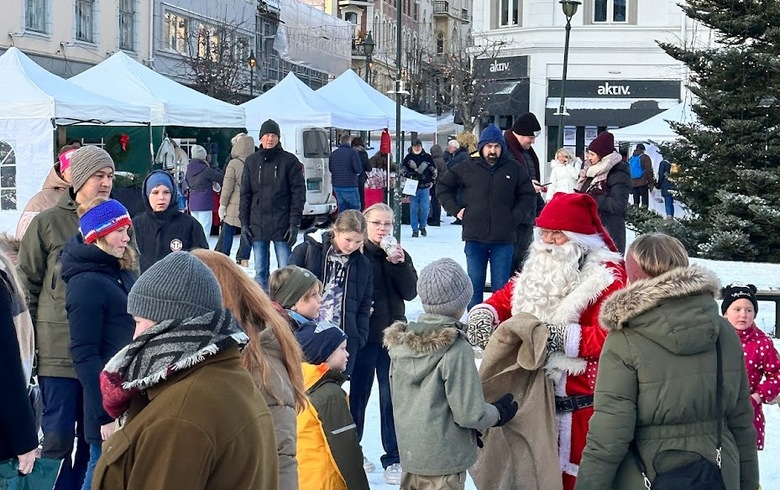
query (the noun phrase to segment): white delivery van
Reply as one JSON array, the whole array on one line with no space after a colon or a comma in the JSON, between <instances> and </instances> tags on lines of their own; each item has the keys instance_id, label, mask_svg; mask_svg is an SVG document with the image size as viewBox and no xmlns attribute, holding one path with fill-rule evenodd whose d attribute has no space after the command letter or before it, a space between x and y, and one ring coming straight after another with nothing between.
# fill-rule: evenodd
<instances>
[{"instance_id":1,"label":"white delivery van","mask_svg":"<svg viewBox=\"0 0 780 490\"><path fill-rule=\"evenodd\" d=\"M337 206L332 187L331 176L328 167L328 162L331 151L330 149L329 134L323 127L289 127L281 126L281 136L282 148L294 154L303 165L303 169L306 188L306 202L304 206L301 229L304 230L316 223L321 224L328 223Z\"/></svg>"}]
</instances>

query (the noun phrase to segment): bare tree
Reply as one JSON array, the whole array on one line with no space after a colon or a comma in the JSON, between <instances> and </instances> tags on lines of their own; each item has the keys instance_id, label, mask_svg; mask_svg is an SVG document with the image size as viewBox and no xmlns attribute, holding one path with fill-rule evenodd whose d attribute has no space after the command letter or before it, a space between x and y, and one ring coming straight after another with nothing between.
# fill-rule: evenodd
<instances>
[{"instance_id":1,"label":"bare tree","mask_svg":"<svg viewBox=\"0 0 780 490\"><path fill-rule=\"evenodd\" d=\"M455 50L448 53L434 55L434 81L437 92L436 101L437 113L453 110L460 116L465 131L469 132L473 131L478 117L486 114L486 107L490 101L492 95L489 90L491 83L497 79L489 73L477 72L475 68L475 60L485 60L490 61L498 58L504 48L509 44L505 41L481 39L479 44L475 44L470 37L468 44L459 46Z\"/></svg>"}]
</instances>

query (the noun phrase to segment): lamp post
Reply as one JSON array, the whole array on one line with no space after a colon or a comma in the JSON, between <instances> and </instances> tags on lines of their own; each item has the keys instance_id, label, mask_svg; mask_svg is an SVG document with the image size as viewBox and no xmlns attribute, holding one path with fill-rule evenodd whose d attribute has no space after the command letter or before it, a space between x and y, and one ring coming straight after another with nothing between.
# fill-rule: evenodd
<instances>
[{"instance_id":1,"label":"lamp post","mask_svg":"<svg viewBox=\"0 0 780 490\"><path fill-rule=\"evenodd\" d=\"M254 79L254 74L255 68L257 64L257 60L254 53L254 50L251 50L249 56L246 61L248 66L250 70L250 97L253 97Z\"/></svg>"},{"instance_id":2,"label":"lamp post","mask_svg":"<svg viewBox=\"0 0 780 490\"><path fill-rule=\"evenodd\" d=\"M372 60L372 54L375 47L375 43L373 39L370 31L368 31L366 37L362 43L363 49L364 54L366 59L366 66L365 81L370 84L370 64Z\"/></svg>"},{"instance_id":3,"label":"lamp post","mask_svg":"<svg viewBox=\"0 0 780 490\"><path fill-rule=\"evenodd\" d=\"M565 35L564 55L560 98L558 111L555 115L559 115L558 132L558 148L563 147L564 135L564 116L569 115L566 111L565 102L565 91L567 76L569 47L571 24L571 19L576 13L581 1L577 0L560 0L561 7L566 18Z\"/></svg>"}]
</instances>

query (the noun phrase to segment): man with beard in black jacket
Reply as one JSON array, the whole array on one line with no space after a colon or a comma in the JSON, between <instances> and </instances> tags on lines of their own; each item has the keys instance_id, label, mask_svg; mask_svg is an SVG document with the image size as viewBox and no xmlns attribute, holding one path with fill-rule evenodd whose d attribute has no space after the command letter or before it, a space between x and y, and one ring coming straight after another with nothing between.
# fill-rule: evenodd
<instances>
[{"instance_id":1,"label":"man with beard in black jacket","mask_svg":"<svg viewBox=\"0 0 780 490\"><path fill-rule=\"evenodd\" d=\"M457 165L448 171L437 185L437 195L444 208L463 222L462 239L466 242L465 247L468 274L473 286L473 295L468 308L482 302L488 261L490 262L492 291L498 291L509 279L512 272L512 261L518 226L523 225L532 227L534 223L536 195L529 174L512 156L508 150L500 129L491 123L483 130L478 145L478 153L466 161ZM457 191L462 191L462 203L456 197Z\"/></svg>"},{"instance_id":2,"label":"man with beard in black jacket","mask_svg":"<svg viewBox=\"0 0 780 490\"><path fill-rule=\"evenodd\" d=\"M278 267L287 267L292 247L297 240L306 194L302 165L293 154L283 150L279 141L280 135L279 125L269 118L262 125L260 131L260 149L248 157L245 162L241 187L239 214L243 235L252 246L255 263L255 279L267 292L270 269L270 243L273 242Z\"/></svg>"}]
</instances>

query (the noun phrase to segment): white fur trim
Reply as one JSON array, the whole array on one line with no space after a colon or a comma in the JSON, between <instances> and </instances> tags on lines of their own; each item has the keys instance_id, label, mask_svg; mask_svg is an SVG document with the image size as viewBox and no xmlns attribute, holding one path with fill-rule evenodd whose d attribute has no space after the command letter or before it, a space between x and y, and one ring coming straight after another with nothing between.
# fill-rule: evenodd
<instances>
[{"instance_id":1,"label":"white fur trim","mask_svg":"<svg viewBox=\"0 0 780 490\"><path fill-rule=\"evenodd\" d=\"M581 375L586 371L587 363L585 359L578 357L568 357L563 353L559 352L555 352L548 355L547 361L544 367L548 377L558 384L556 380L565 375ZM566 396L565 391L560 394L556 392L557 396ZM562 384L565 386L565 380Z\"/></svg>"},{"instance_id":2,"label":"white fur trim","mask_svg":"<svg viewBox=\"0 0 780 490\"><path fill-rule=\"evenodd\" d=\"M571 324L566 327L564 353L567 357L574 358L579 356L581 337L581 324Z\"/></svg>"},{"instance_id":3,"label":"white fur trim","mask_svg":"<svg viewBox=\"0 0 780 490\"><path fill-rule=\"evenodd\" d=\"M572 420L572 412L564 412L556 415L558 419L558 436L559 458L559 466L562 472L568 473L567 468L570 464L571 448Z\"/></svg>"}]
</instances>

